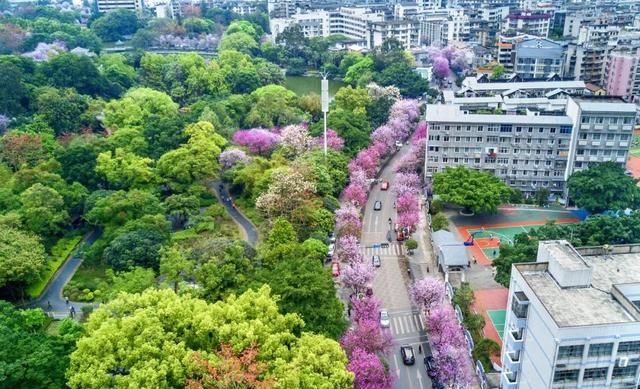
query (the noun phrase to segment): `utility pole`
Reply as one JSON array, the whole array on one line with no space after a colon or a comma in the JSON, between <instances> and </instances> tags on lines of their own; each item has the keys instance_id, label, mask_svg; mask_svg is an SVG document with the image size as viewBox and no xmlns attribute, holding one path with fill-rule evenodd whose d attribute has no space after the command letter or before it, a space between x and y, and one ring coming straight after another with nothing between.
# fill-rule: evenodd
<instances>
[{"instance_id":1,"label":"utility pole","mask_svg":"<svg viewBox=\"0 0 640 389\"><path fill-rule=\"evenodd\" d=\"M321 106L323 114L324 128L324 155L326 160L327 152L327 113L329 109L329 89L327 76L328 76L327 71L322 73L323 78L321 81Z\"/></svg>"}]
</instances>

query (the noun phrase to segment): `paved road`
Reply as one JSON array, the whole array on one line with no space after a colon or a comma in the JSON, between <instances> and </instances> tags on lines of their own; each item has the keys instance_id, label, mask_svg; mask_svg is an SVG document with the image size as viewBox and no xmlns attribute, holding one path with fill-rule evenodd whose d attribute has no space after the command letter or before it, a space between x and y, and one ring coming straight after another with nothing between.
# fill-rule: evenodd
<instances>
[{"instance_id":1,"label":"paved road","mask_svg":"<svg viewBox=\"0 0 640 389\"><path fill-rule=\"evenodd\" d=\"M59 268L42 294L39 298L29 303L29 307L39 307L41 308L57 319L68 317L72 306L75 310L76 314L80 316L82 306L91 305L96 306L96 304L86 303L71 301L67 302L63 296L63 291L64 287L73 276L82 262L82 258L74 251L69 257L63 265ZM94 230L84 235L82 243L89 245L93 244L100 234L100 230Z\"/></svg>"},{"instance_id":2,"label":"paved road","mask_svg":"<svg viewBox=\"0 0 640 389\"><path fill-rule=\"evenodd\" d=\"M231 202L225 199L231 198L227 189L220 181L212 181L207 183L207 185L214 193L218 199L224 206L229 215L233 218L236 223L243 229L245 238L249 244L255 247L258 240L258 233L255 227L237 208L233 207Z\"/></svg>"},{"instance_id":3,"label":"paved road","mask_svg":"<svg viewBox=\"0 0 640 389\"><path fill-rule=\"evenodd\" d=\"M396 165L404 155L410 152L410 146L402 147L398 152L379 174L380 181L390 181L390 189L382 192L378 184L373 187L368 198L363 219L363 229L361 243L361 251L365 256L365 260L371 260L371 255L380 255L382 265L376 271L373 283L374 295L381 299L384 307L389 310L391 322L390 330L394 341L394 346L389 358L389 362L397 378L394 388L411 389L424 389L431 388L431 383L426 373L422 359L425 351L429 352L427 338L422 321L414 311L408 295L406 281L407 275L406 266L400 262L399 256L403 253L404 247L396 242L394 236L388 248L374 248L374 244L388 242L387 235L391 230L397 219L397 214L394 206L395 194L393 190L395 171ZM416 355L416 363L412 366L403 365L399 350L401 344L412 344ZM382 209L378 211L373 210L374 201L382 201ZM422 344L423 354L418 354L418 344ZM391 227L388 220L391 219Z\"/></svg>"}]
</instances>

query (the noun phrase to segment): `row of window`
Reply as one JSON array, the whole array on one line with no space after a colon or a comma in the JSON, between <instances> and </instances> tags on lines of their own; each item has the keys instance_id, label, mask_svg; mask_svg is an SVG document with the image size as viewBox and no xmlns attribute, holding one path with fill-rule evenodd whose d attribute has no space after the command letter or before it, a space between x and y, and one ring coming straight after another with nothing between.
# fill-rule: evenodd
<instances>
[{"instance_id":1,"label":"row of window","mask_svg":"<svg viewBox=\"0 0 640 389\"><path fill-rule=\"evenodd\" d=\"M559 347L558 355L558 359L571 358L582 358L585 345L572 345L568 346L563 346ZM590 344L588 352L588 356L610 356L613 350L613 343L600 343L598 344ZM617 350L618 354L623 353L627 353L640 354L640 341L628 341L624 342L620 342Z\"/></svg>"},{"instance_id":2,"label":"row of window","mask_svg":"<svg viewBox=\"0 0 640 389\"><path fill-rule=\"evenodd\" d=\"M482 160L481 158L455 157L450 157L428 156L428 163L462 163L466 164L471 163L479 164ZM542 166L553 166L553 161L549 160L545 161L535 160L522 160L514 159L510 161L514 165L531 165L535 168ZM491 164L495 163L499 164L509 164L509 158L484 158L484 164ZM556 167L562 168L566 165L563 163L557 163Z\"/></svg>"},{"instance_id":3,"label":"row of window","mask_svg":"<svg viewBox=\"0 0 640 389\"><path fill-rule=\"evenodd\" d=\"M621 156L619 157L625 156L627 151L625 150L614 150L606 149L602 150L598 149L591 149L587 150L583 149L577 149L576 154L580 156L586 155L593 156L601 156L599 155L608 156Z\"/></svg>"},{"instance_id":4,"label":"row of window","mask_svg":"<svg viewBox=\"0 0 640 389\"><path fill-rule=\"evenodd\" d=\"M522 126L514 126L511 124L505 124L497 125L499 124L479 125L450 125L432 124L430 128L434 131L438 131L442 129L446 131L452 130L457 131L472 131L482 132L486 129L487 132L518 133L526 132L527 133L549 133L554 134L559 132L561 134L571 134L572 130L572 126L566 125L558 127L544 127Z\"/></svg>"},{"instance_id":5,"label":"row of window","mask_svg":"<svg viewBox=\"0 0 640 389\"><path fill-rule=\"evenodd\" d=\"M633 124L635 118L631 116L619 117L604 117L600 116L594 117L586 116L582 116L581 123L586 124Z\"/></svg>"},{"instance_id":6,"label":"row of window","mask_svg":"<svg viewBox=\"0 0 640 389\"><path fill-rule=\"evenodd\" d=\"M483 148L459 147L449 147L433 146L429 146L428 149L431 152L445 152L462 153L460 152L469 153L483 153ZM554 150L542 150L538 149L534 150L528 149L513 149L513 155L554 155ZM511 149L504 147L499 147L495 152L499 154L511 154ZM567 154L567 150L556 150L555 155L566 157L568 153ZM622 150L622 155L624 155L624 151Z\"/></svg>"},{"instance_id":7,"label":"row of window","mask_svg":"<svg viewBox=\"0 0 640 389\"><path fill-rule=\"evenodd\" d=\"M556 140L552 139L536 138L538 139L526 138L528 139L506 137L488 136L486 139L486 143L508 143L513 142L517 144L525 143L528 144L537 144L541 145L545 143L550 146L556 145ZM443 135L442 137L439 135L429 135L429 141L439 141L442 139L443 142L460 142L467 143L472 142L483 143L485 139L484 137L455 136ZM568 140L558 139L557 145L568 144ZM628 139L620 139L624 141Z\"/></svg>"},{"instance_id":8,"label":"row of window","mask_svg":"<svg viewBox=\"0 0 640 389\"><path fill-rule=\"evenodd\" d=\"M579 140L588 140L586 139L595 140L599 140L603 139L608 141L612 141L617 139L621 141L627 141L631 138L629 134L622 134L618 135L609 133L610 134L592 133L591 134L587 133L581 132L579 136Z\"/></svg>"},{"instance_id":9,"label":"row of window","mask_svg":"<svg viewBox=\"0 0 640 389\"><path fill-rule=\"evenodd\" d=\"M573 369L569 370L557 370L554 375L553 383L573 382L577 381L580 373L580 369ZM583 375L583 381L594 380L606 380L609 368L607 367L601 367L599 368L593 368L585 369ZM631 378L635 377L639 364L622 367L613 367L612 379L627 378Z\"/></svg>"}]
</instances>

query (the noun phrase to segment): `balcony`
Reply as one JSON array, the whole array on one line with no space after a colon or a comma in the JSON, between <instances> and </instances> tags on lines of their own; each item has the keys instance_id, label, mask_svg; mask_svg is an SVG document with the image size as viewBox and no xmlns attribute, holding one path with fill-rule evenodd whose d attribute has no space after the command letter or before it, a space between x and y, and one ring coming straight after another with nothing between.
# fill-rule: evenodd
<instances>
[{"instance_id":1,"label":"balcony","mask_svg":"<svg viewBox=\"0 0 640 389\"><path fill-rule=\"evenodd\" d=\"M579 140L578 145L581 146L585 146L587 145L587 141L585 140Z\"/></svg>"},{"instance_id":2,"label":"balcony","mask_svg":"<svg viewBox=\"0 0 640 389\"><path fill-rule=\"evenodd\" d=\"M607 141L606 144L606 146L614 146L615 143L611 141Z\"/></svg>"},{"instance_id":3,"label":"balcony","mask_svg":"<svg viewBox=\"0 0 640 389\"><path fill-rule=\"evenodd\" d=\"M517 373L515 372L510 372L505 370L502 374L501 379L501 387L504 389L516 389L518 384L517 378Z\"/></svg>"},{"instance_id":4,"label":"balcony","mask_svg":"<svg viewBox=\"0 0 640 389\"><path fill-rule=\"evenodd\" d=\"M508 348L509 351L513 352L517 352L523 349L523 335L522 330L510 330L507 338Z\"/></svg>"},{"instance_id":5,"label":"balcony","mask_svg":"<svg viewBox=\"0 0 640 389\"><path fill-rule=\"evenodd\" d=\"M518 351L516 352L507 352L503 362L504 362L504 366L506 370L508 370L512 372L518 372L520 367L520 352Z\"/></svg>"}]
</instances>

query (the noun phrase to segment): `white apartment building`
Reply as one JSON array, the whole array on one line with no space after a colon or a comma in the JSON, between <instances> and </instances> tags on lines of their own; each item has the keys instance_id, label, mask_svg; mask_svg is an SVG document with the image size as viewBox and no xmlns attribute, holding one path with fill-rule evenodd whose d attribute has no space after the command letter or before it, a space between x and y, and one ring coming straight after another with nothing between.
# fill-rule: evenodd
<instances>
[{"instance_id":1,"label":"white apartment building","mask_svg":"<svg viewBox=\"0 0 640 389\"><path fill-rule=\"evenodd\" d=\"M420 21L422 30L421 35L425 44L428 45L445 46L453 42L464 42L468 40L470 33L470 25L469 16L465 13L464 9L454 8L448 8L444 9L440 9L424 10L418 13L417 17Z\"/></svg>"},{"instance_id":2,"label":"white apartment building","mask_svg":"<svg viewBox=\"0 0 640 389\"><path fill-rule=\"evenodd\" d=\"M521 12L515 12L508 15L503 23L502 32L513 31L544 37L548 37L551 21L551 15L547 13L526 11Z\"/></svg>"},{"instance_id":3,"label":"white apartment building","mask_svg":"<svg viewBox=\"0 0 640 389\"><path fill-rule=\"evenodd\" d=\"M143 4L141 0L97 0L98 9L101 13L119 9L125 9L134 11L138 14L142 12Z\"/></svg>"},{"instance_id":4,"label":"white apartment building","mask_svg":"<svg viewBox=\"0 0 640 389\"><path fill-rule=\"evenodd\" d=\"M301 26L304 35L309 38L321 36L323 37L330 35L330 15L329 11L319 10L317 11L302 13L297 13L287 18L270 18L270 27L274 41L276 37L284 31L288 27L295 25Z\"/></svg>"},{"instance_id":5,"label":"white apartment building","mask_svg":"<svg viewBox=\"0 0 640 389\"><path fill-rule=\"evenodd\" d=\"M573 172L587 168L592 164L611 161L625 165L631 140L636 109L635 105L625 103L619 99L599 99L568 96L564 93L553 92L533 98L514 97L514 93L502 94L502 103L493 92L480 97L457 100L450 98L451 104L426 105L426 119L429 125L429 136L427 142L425 173L427 178L444 169L461 165L489 172L526 194L532 194L539 188L547 188L555 196L567 197L566 181ZM533 87L530 91L542 92L543 82L495 84L511 84L515 89L528 83ZM549 96L556 98L558 102L550 102ZM491 85L481 82L478 86Z\"/></svg>"},{"instance_id":6,"label":"white apartment building","mask_svg":"<svg viewBox=\"0 0 640 389\"><path fill-rule=\"evenodd\" d=\"M629 245L575 248L565 241L540 241L536 262L514 264L512 268L502 354L501 389L575 388L606 388L610 389L637 388L640 378L640 245Z\"/></svg>"}]
</instances>

